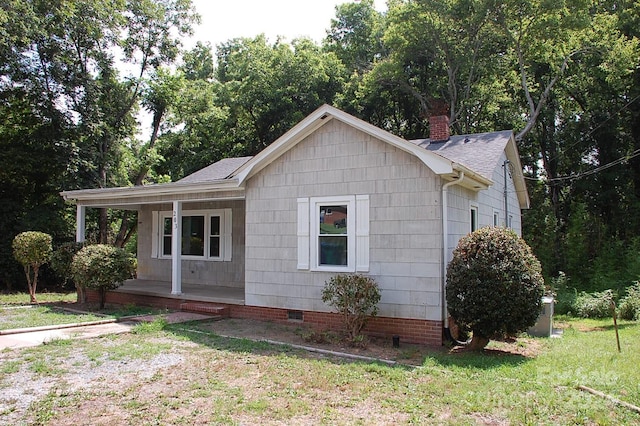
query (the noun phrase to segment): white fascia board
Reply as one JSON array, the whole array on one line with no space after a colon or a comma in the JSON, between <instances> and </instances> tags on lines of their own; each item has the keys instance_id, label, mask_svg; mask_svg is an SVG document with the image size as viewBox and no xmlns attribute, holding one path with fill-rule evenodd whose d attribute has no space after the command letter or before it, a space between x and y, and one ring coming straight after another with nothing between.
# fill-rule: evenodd
<instances>
[{"instance_id":1,"label":"white fascia board","mask_svg":"<svg viewBox=\"0 0 640 426\"><path fill-rule=\"evenodd\" d=\"M105 200L130 197L151 196L176 195L176 196L201 192L212 191L219 191L239 189L239 184L237 179L226 180L196 183L172 183L141 186L90 189L63 191L59 194L66 200L90 201L99 200Z\"/></svg>"},{"instance_id":2,"label":"white fascia board","mask_svg":"<svg viewBox=\"0 0 640 426\"><path fill-rule=\"evenodd\" d=\"M484 177L475 172L468 168L458 163L454 163L452 168L456 171L464 173L464 178L460 185L468 187L477 191L487 189L495 183L492 180Z\"/></svg>"}]
</instances>

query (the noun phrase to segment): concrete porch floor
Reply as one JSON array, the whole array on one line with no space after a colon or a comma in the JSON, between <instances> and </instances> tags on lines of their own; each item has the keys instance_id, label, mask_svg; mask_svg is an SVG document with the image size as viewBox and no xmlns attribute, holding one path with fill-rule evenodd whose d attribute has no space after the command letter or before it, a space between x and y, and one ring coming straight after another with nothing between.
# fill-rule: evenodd
<instances>
[{"instance_id":1,"label":"concrete porch floor","mask_svg":"<svg viewBox=\"0 0 640 426\"><path fill-rule=\"evenodd\" d=\"M244 288L238 288L215 286L210 286L182 283L182 293L178 295L171 294L171 282L133 279L127 281L121 286L111 292L152 296L189 301L196 301L238 305L244 305Z\"/></svg>"}]
</instances>

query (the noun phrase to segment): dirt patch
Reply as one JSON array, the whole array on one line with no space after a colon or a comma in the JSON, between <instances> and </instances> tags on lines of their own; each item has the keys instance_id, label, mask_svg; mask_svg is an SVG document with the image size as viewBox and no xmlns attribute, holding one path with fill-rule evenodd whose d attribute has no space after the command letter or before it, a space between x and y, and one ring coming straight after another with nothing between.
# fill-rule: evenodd
<instances>
[{"instance_id":1,"label":"dirt patch","mask_svg":"<svg viewBox=\"0 0 640 426\"><path fill-rule=\"evenodd\" d=\"M323 350L396 362L409 365L421 365L428 354L447 350L437 347L409 344L401 342L399 347L393 347L393 342L391 338L387 339L372 337L368 338L366 344L355 346L349 344L336 332L321 332L315 331L302 324L291 325L244 319L226 319L218 321L200 324L197 328L217 335L255 340L271 341L315 348Z\"/></svg>"},{"instance_id":2,"label":"dirt patch","mask_svg":"<svg viewBox=\"0 0 640 426\"><path fill-rule=\"evenodd\" d=\"M532 338L520 337L516 339L496 340L491 340L488 346L483 350L483 354L497 356L512 356L517 355L526 358L536 358L543 348L540 341ZM461 354L471 352L467 346L455 346L449 352L453 354Z\"/></svg>"},{"instance_id":3,"label":"dirt patch","mask_svg":"<svg viewBox=\"0 0 640 426\"><path fill-rule=\"evenodd\" d=\"M222 336L255 340L274 341L289 344L315 348L323 350L396 362L400 364L417 366L423 364L426 357L434 354L447 352L456 353L467 352L466 346L448 347L438 347L410 344L400 341L399 347L394 347L391 337L386 339L373 337L368 338L365 346L354 346L349 344L335 332L317 332L302 324L292 325L244 319L226 319L218 321L201 323L197 326L198 330L209 332ZM517 355L528 358L535 358L543 347L536 339L521 337L520 338L501 341L492 341L483 353L499 356Z\"/></svg>"}]
</instances>

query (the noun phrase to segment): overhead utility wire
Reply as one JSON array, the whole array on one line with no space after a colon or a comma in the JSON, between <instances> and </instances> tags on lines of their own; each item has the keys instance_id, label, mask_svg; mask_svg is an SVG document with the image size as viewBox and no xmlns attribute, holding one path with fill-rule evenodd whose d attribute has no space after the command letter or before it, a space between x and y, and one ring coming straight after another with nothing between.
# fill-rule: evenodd
<instances>
[{"instance_id":1,"label":"overhead utility wire","mask_svg":"<svg viewBox=\"0 0 640 426\"><path fill-rule=\"evenodd\" d=\"M601 166L595 167L595 168L578 174L559 177L547 179L543 180L546 182L557 182L567 180L574 180L582 178L599 172L606 169L625 162L631 159L640 155L640 149L637 149L630 154L619 158L611 162ZM538 178L528 177L524 176L525 179L537 181L541 179Z\"/></svg>"},{"instance_id":2,"label":"overhead utility wire","mask_svg":"<svg viewBox=\"0 0 640 426\"><path fill-rule=\"evenodd\" d=\"M605 169L616 165L639 155L640 150L636 150L632 154L620 158L612 162L583 173L575 175L571 175L555 178L545 179L544 182L550 182L577 179L593 174ZM627 108L637 100L640 99L640 95L637 95L623 106L614 114L603 121L575 142L563 148L569 148L574 146L587 138L598 129L603 126L615 116ZM540 178L524 176L524 174L520 170L520 175L527 180L536 181L541 180ZM561 154L557 154L556 156L550 158L548 161L556 159Z\"/></svg>"},{"instance_id":3,"label":"overhead utility wire","mask_svg":"<svg viewBox=\"0 0 640 426\"><path fill-rule=\"evenodd\" d=\"M608 117L588 132L573 143L562 147L564 149L570 148L576 145L589 137L597 130L605 125L609 121L619 114L625 109L627 108L637 100L640 99L640 95L638 95L632 99L625 104L621 107L613 114ZM557 159L560 154L557 155L548 159L547 161L551 161Z\"/></svg>"}]
</instances>

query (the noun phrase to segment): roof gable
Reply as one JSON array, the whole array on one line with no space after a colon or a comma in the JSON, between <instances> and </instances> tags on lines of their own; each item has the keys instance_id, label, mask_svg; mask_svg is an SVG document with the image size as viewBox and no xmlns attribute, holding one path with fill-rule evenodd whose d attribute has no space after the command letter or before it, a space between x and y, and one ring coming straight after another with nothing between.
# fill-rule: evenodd
<instances>
[{"instance_id":1,"label":"roof gable","mask_svg":"<svg viewBox=\"0 0 640 426\"><path fill-rule=\"evenodd\" d=\"M312 113L237 170L232 176L237 177L241 184L254 175L294 146L310 134L331 120L336 119L376 138L392 145L419 158L424 164L437 174L441 175L453 173L453 168L451 162L445 158L422 148L375 126L329 105L325 104Z\"/></svg>"}]
</instances>

